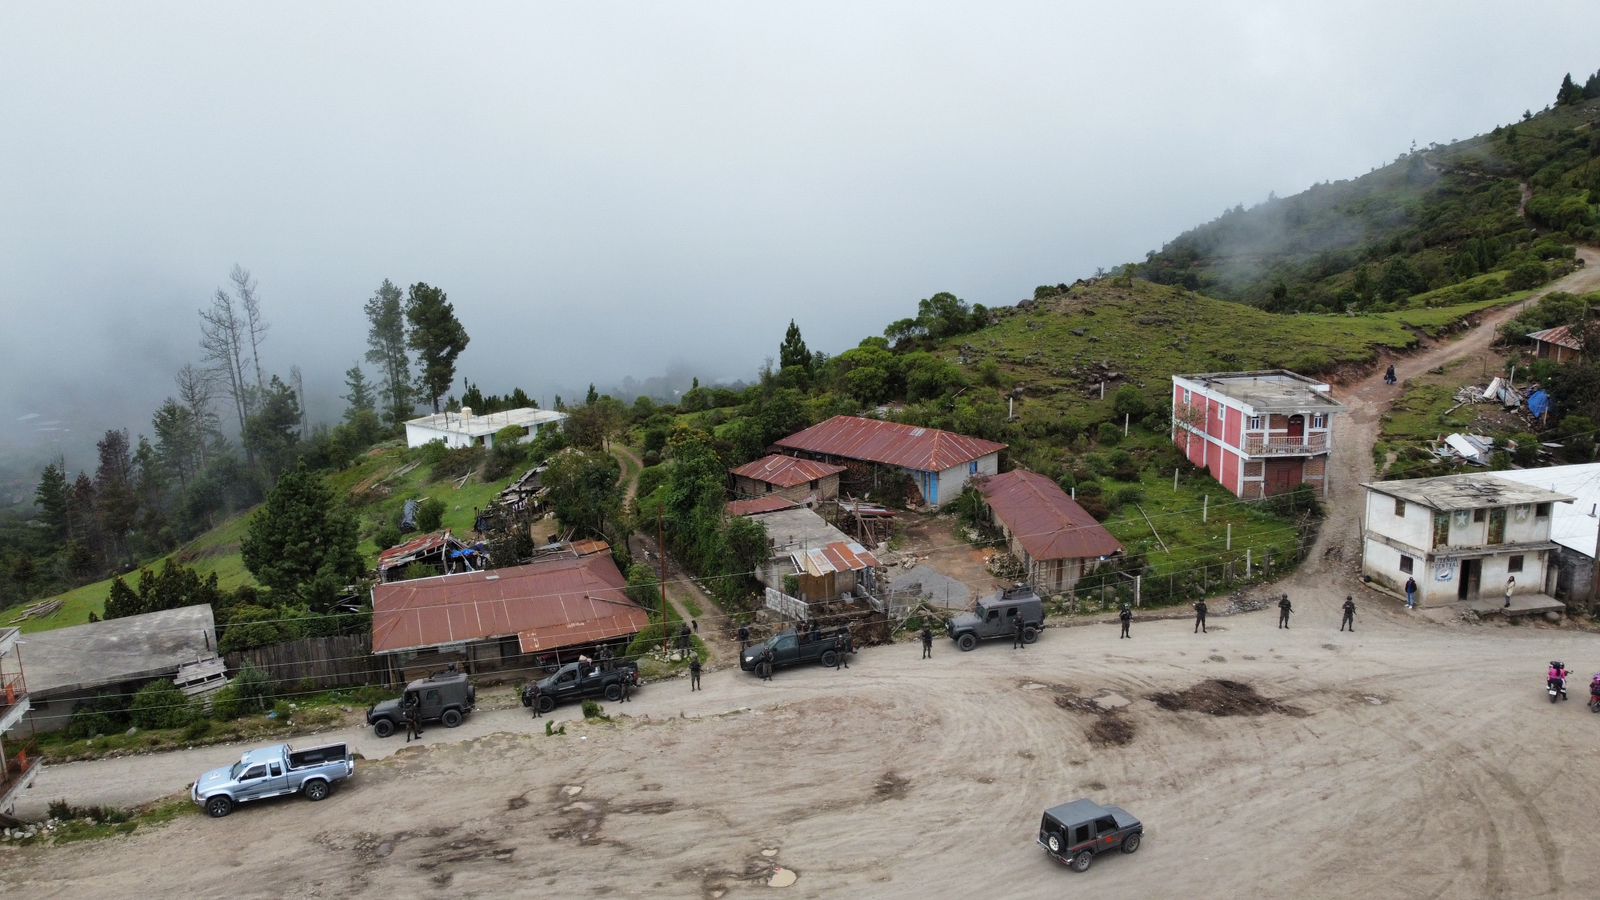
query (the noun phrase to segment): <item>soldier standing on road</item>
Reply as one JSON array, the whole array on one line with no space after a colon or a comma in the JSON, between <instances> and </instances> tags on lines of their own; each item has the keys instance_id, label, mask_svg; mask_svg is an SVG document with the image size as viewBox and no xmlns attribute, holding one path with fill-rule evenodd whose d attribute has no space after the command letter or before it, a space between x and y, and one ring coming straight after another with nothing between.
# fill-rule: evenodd
<instances>
[{"instance_id":1,"label":"soldier standing on road","mask_svg":"<svg viewBox=\"0 0 1600 900\"><path fill-rule=\"evenodd\" d=\"M625 673L621 680L621 686L622 694L619 702L630 702L630 698L632 678Z\"/></svg>"},{"instance_id":2,"label":"soldier standing on road","mask_svg":"<svg viewBox=\"0 0 1600 900\"><path fill-rule=\"evenodd\" d=\"M529 687L531 699L530 705L533 712L534 717L537 718L541 716L539 703L540 697L540 691L536 683Z\"/></svg>"},{"instance_id":3,"label":"soldier standing on road","mask_svg":"<svg viewBox=\"0 0 1600 900\"><path fill-rule=\"evenodd\" d=\"M853 642L847 625L840 629L838 641L836 645L836 669L849 668L848 657L853 649Z\"/></svg>"},{"instance_id":4,"label":"soldier standing on road","mask_svg":"<svg viewBox=\"0 0 1600 900\"><path fill-rule=\"evenodd\" d=\"M1292 612L1292 605L1287 594L1283 594L1278 604L1280 610L1279 629L1288 629L1290 616Z\"/></svg>"},{"instance_id":5,"label":"soldier standing on road","mask_svg":"<svg viewBox=\"0 0 1600 900\"><path fill-rule=\"evenodd\" d=\"M1014 623L1014 642L1013 649L1025 649L1024 636L1025 627L1022 616L1020 614L1016 616Z\"/></svg>"},{"instance_id":6,"label":"soldier standing on road","mask_svg":"<svg viewBox=\"0 0 1600 900\"><path fill-rule=\"evenodd\" d=\"M762 679L770 681L771 680L774 657L772 647L768 647L763 650L760 663L758 665Z\"/></svg>"},{"instance_id":7,"label":"soldier standing on road","mask_svg":"<svg viewBox=\"0 0 1600 900\"><path fill-rule=\"evenodd\" d=\"M697 691L701 689L701 678L702 666L699 655L695 654L692 658L690 665L691 685L691 691Z\"/></svg>"},{"instance_id":8,"label":"soldier standing on road","mask_svg":"<svg viewBox=\"0 0 1600 900\"><path fill-rule=\"evenodd\" d=\"M406 740L408 744L413 738L420 740L423 732L420 726L420 713L417 702L414 701L407 705L403 713L406 723L407 731Z\"/></svg>"},{"instance_id":9,"label":"soldier standing on road","mask_svg":"<svg viewBox=\"0 0 1600 900\"><path fill-rule=\"evenodd\" d=\"M924 659L931 658L931 650L933 643L933 634L931 629L928 625L924 624L921 633L921 638L923 650L922 657Z\"/></svg>"},{"instance_id":10,"label":"soldier standing on road","mask_svg":"<svg viewBox=\"0 0 1600 900\"><path fill-rule=\"evenodd\" d=\"M1347 595L1347 597L1343 604L1343 615L1340 628L1341 633L1348 625L1350 631L1353 632L1353 620L1355 612L1355 605L1352 596Z\"/></svg>"},{"instance_id":11,"label":"soldier standing on road","mask_svg":"<svg viewBox=\"0 0 1600 900\"><path fill-rule=\"evenodd\" d=\"M748 648L750 640L750 629L748 625L741 625L736 633L740 644L741 657Z\"/></svg>"},{"instance_id":12,"label":"soldier standing on road","mask_svg":"<svg viewBox=\"0 0 1600 900\"><path fill-rule=\"evenodd\" d=\"M1202 598L1193 604L1196 613L1194 633L1206 633L1206 626L1207 606L1206 601Z\"/></svg>"},{"instance_id":13,"label":"soldier standing on road","mask_svg":"<svg viewBox=\"0 0 1600 900\"><path fill-rule=\"evenodd\" d=\"M1128 603L1124 603L1121 608L1119 615L1121 626L1121 631L1120 638L1131 638L1130 631L1130 627L1132 616L1131 608Z\"/></svg>"}]
</instances>

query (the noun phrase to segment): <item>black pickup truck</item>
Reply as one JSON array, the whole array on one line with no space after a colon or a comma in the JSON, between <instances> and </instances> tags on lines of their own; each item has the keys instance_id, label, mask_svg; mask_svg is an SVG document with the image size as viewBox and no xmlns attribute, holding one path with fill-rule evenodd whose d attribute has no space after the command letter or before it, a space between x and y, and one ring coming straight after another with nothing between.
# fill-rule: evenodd
<instances>
[{"instance_id":1,"label":"black pickup truck","mask_svg":"<svg viewBox=\"0 0 1600 900\"><path fill-rule=\"evenodd\" d=\"M614 702L622 699L625 683L631 688L639 687L638 665L633 662L616 661L602 668L592 663L568 663L540 681L525 686L520 696L524 707L536 707L542 713L549 713L561 702L598 697Z\"/></svg>"},{"instance_id":2,"label":"black pickup truck","mask_svg":"<svg viewBox=\"0 0 1600 900\"><path fill-rule=\"evenodd\" d=\"M834 632L812 634L787 631L774 635L765 641L750 645L740 657L740 669L763 674L763 667L770 665L774 670L810 662L818 662L825 667L835 667L840 653L854 651L849 645L848 632L842 627Z\"/></svg>"}]
</instances>

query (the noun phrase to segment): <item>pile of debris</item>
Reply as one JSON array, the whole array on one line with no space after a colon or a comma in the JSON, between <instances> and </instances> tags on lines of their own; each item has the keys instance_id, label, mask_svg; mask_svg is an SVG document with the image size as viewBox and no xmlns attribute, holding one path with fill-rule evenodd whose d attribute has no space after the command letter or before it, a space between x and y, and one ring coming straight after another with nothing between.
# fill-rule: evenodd
<instances>
[{"instance_id":1,"label":"pile of debris","mask_svg":"<svg viewBox=\"0 0 1600 900\"><path fill-rule=\"evenodd\" d=\"M988 572L996 579L1007 582L1015 582L1023 580L1026 574L1023 564L1011 552L997 551L987 555L985 562Z\"/></svg>"},{"instance_id":2,"label":"pile of debris","mask_svg":"<svg viewBox=\"0 0 1600 900\"><path fill-rule=\"evenodd\" d=\"M1228 611L1232 613L1239 613L1260 611L1276 605L1279 598L1275 597L1266 598L1260 597L1249 597L1241 590L1230 595L1227 599Z\"/></svg>"}]
</instances>

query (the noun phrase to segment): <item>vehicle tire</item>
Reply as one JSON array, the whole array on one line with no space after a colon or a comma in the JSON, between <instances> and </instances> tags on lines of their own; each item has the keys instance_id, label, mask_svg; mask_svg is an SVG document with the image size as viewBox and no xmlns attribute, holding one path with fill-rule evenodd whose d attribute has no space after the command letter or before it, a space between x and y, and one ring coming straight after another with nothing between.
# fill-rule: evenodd
<instances>
[{"instance_id":1,"label":"vehicle tire","mask_svg":"<svg viewBox=\"0 0 1600 900\"><path fill-rule=\"evenodd\" d=\"M390 719L382 718L373 723L375 737L382 738L386 738L393 735L395 731L395 724Z\"/></svg>"},{"instance_id":2,"label":"vehicle tire","mask_svg":"<svg viewBox=\"0 0 1600 900\"><path fill-rule=\"evenodd\" d=\"M971 651L977 646L977 638L971 633L964 633L957 638L957 646L962 651Z\"/></svg>"},{"instance_id":3,"label":"vehicle tire","mask_svg":"<svg viewBox=\"0 0 1600 900\"><path fill-rule=\"evenodd\" d=\"M1070 865L1073 870L1080 873L1088 870L1093 860L1093 853L1087 849L1078 853L1072 860Z\"/></svg>"},{"instance_id":4,"label":"vehicle tire","mask_svg":"<svg viewBox=\"0 0 1600 900\"><path fill-rule=\"evenodd\" d=\"M1062 836L1057 832L1051 832L1047 835L1046 842L1046 846L1051 853L1059 855L1064 847Z\"/></svg>"},{"instance_id":5,"label":"vehicle tire","mask_svg":"<svg viewBox=\"0 0 1600 900\"><path fill-rule=\"evenodd\" d=\"M1557 701L1559 696L1559 692L1555 693L1550 693L1550 701L1553 705Z\"/></svg>"},{"instance_id":6,"label":"vehicle tire","mask_svg":"<svg viewBox=\"0 0 1600 900\"><path fill-rule=\"evenodd\" d=\"M1038 638L1038 631L1034 628L1030 626L1025 626L1023 633L1023 644L1033 644Z\"/></svg>"},{"instance_id":7,"label":"vehicle tire","mask_svg":"<svg viewBox=\"0 0 1600 900\"><path fill-rule=\"evenodd\" d=\"M222 818L231 813L234 804L230 798L224 795L217 795L207 799L205 803L205 809L208 815L213 818Z\"/></svg>"},{"instance_id":8,"label":"vehicle tire","mask_svg":"<svg viewBox=\"0 0 1600 900\"><path fill-rule=\"evenodd\" d=\"M1121 848L1122 852L1126 854L1130 854L1137 851L1141 842L1142 834L1137 832L1124 839Z\"/></svg>"},{"instance_id":9,"label":"vehicle tire","mask_svg":"<svg viewBox=\"0 0 1600 900\"><path fill-rule=\"evenodd\" d=\"M834 650L825 650L819 660L821 665L826 668L834 668L838 663L838 653Z\"/></svg>"},{"instance_id":10,"label":"vehicle tire","mask_svg":"<svg viewBox=\"0 0 1600 900\"><path fill-rule=\"evenodd\" d=\"M547 714L553 711L556 707L556 701L553 696L546 694L542 694L538 699L538 709L541 714Z\"/></svg>"},{"instance_id":11,"label":"vehicle tire","mask_svg":"<svg viewBox=\"0 0 1600 900\"><path fill-rule=\"evenodd\" d=\"M610 702L616 702L620 701L623 692L620 684L614 682L605 687L603 695L606 700Z\"/></svg>"},{"instance_id":12,"label":"vehicle tire","mask_svg":"<svg viewBox=\"0 0 1600 900\"><path fill-rule=\"evenodd\" d=\"M330 794L330 786L327 781L320 779L306 781L302 787L302 792L308 800L315 802L325 799Z\"/></svg>"},{"instance_id":13,"label":"vehicle tire","mask_svg":"<svg viewBox=\"0 0 1600 900\"><path fill-rule=\"evenodd\" d=\"M441 718L441 724L448 728L454 728L459 726L462 721L462 715L460 711L454 708L450 708L443 711Z\"/></svg>"}]
</instances>

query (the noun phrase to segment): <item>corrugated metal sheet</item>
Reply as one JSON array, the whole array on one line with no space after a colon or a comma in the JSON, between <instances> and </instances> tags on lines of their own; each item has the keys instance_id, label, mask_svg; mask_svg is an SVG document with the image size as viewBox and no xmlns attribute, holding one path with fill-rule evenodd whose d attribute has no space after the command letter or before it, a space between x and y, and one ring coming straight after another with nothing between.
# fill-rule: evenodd
<instances>
[{"instance_id":1,"label":"corrugated metal sheet","mask_svg":"<svg viewBox=\"0 0 1600 900\"><path fill-rule=\"evenodd\" d=\"M994 514L1035 560L1095 558L1120 553L1123 549L1119 542L1052 480L1033 472L1016 470L980 480L975 484Z\"/></svg>"},{"instance_id":2,"label":"corrugated metal sheet","mask_svg":"<svg viewBox=\"0 0 1600 900\"><path fill-rule=\"evenodd\" d=\"M739 517L786 510L802 505L777 495L769 495L752 499L733 501L728 502L725 506L726 511L729 516Z\"/></svg>"},{"instance_id":3,"label":"corrugated metal sheet","mask_svg":"<svg viewBox=\"0 0 1600 900\"><path fill-rule=\"evenodd\" d=\"M635 633L648 624L648 614L625 595L626 582L609 555L598 554L581 557L557 557L522 566L376 585L373 590L373 653L385 653L516 635L525 651L585 644Z\"/></svg>"},{"instance_id":4,"label":"corrugated metal sheet","mask_svg":"<svg viewBox=\"0 0 1600 900\"><path fill-rule=\"evenodd\" d=\"M1005 449L1007 445L944 431L852 416L838 416L776 442L778 446L793 450L878 463L931 472L941 472Z\"/></svg>"},{"instance_id":5,"label":"corrugated metal sheet","mask_svg":"<svg viewBox=\"0 0 1600 900\"><path fill-rule=\"evenodd\" d=\"M1582 347L1581 341L1572 333L1569 326L1563 325L1552 328L1528 334L1527 337L1533 340L1552 344L1576 351L1581 351Z\"/></svg>"},{"instance_id":6,"label":"corrugated metal sheet","mask_svg":"<svg viewBox=\"0 0 1600 900\"><path fill-rule=\"evenodd\" d=\"M781 488L794 487L844 472L846 467L779 454L772 454L731 470L733 475L771 484Z\"/></svg>"},{"instance_id":7,"label":"corrugated metal sheet","mask_svg":"<svg viewBox=\"0 0 1600 900\"><path fill-rule=\"evenodd\" d=\"M790 555L797 568L812 576L822 576L833 572L856 571L880 567L881 563L858 542L836 542L812 549L794 552Z\"/></svg>"},{"instance_id":8,"label":"corrugated metal sheet","mask_svg":"<svg viewBox=\"0 0 1600 900\"><path fill-rule=\"evenodd\" d=\"M425 534L383 551L379 556L378 569L380 573L397 565L403 565L422 555L445 547L451 543L458 547L462 544L453 538L448 530Z\"/></svg>"}]
</instances>

